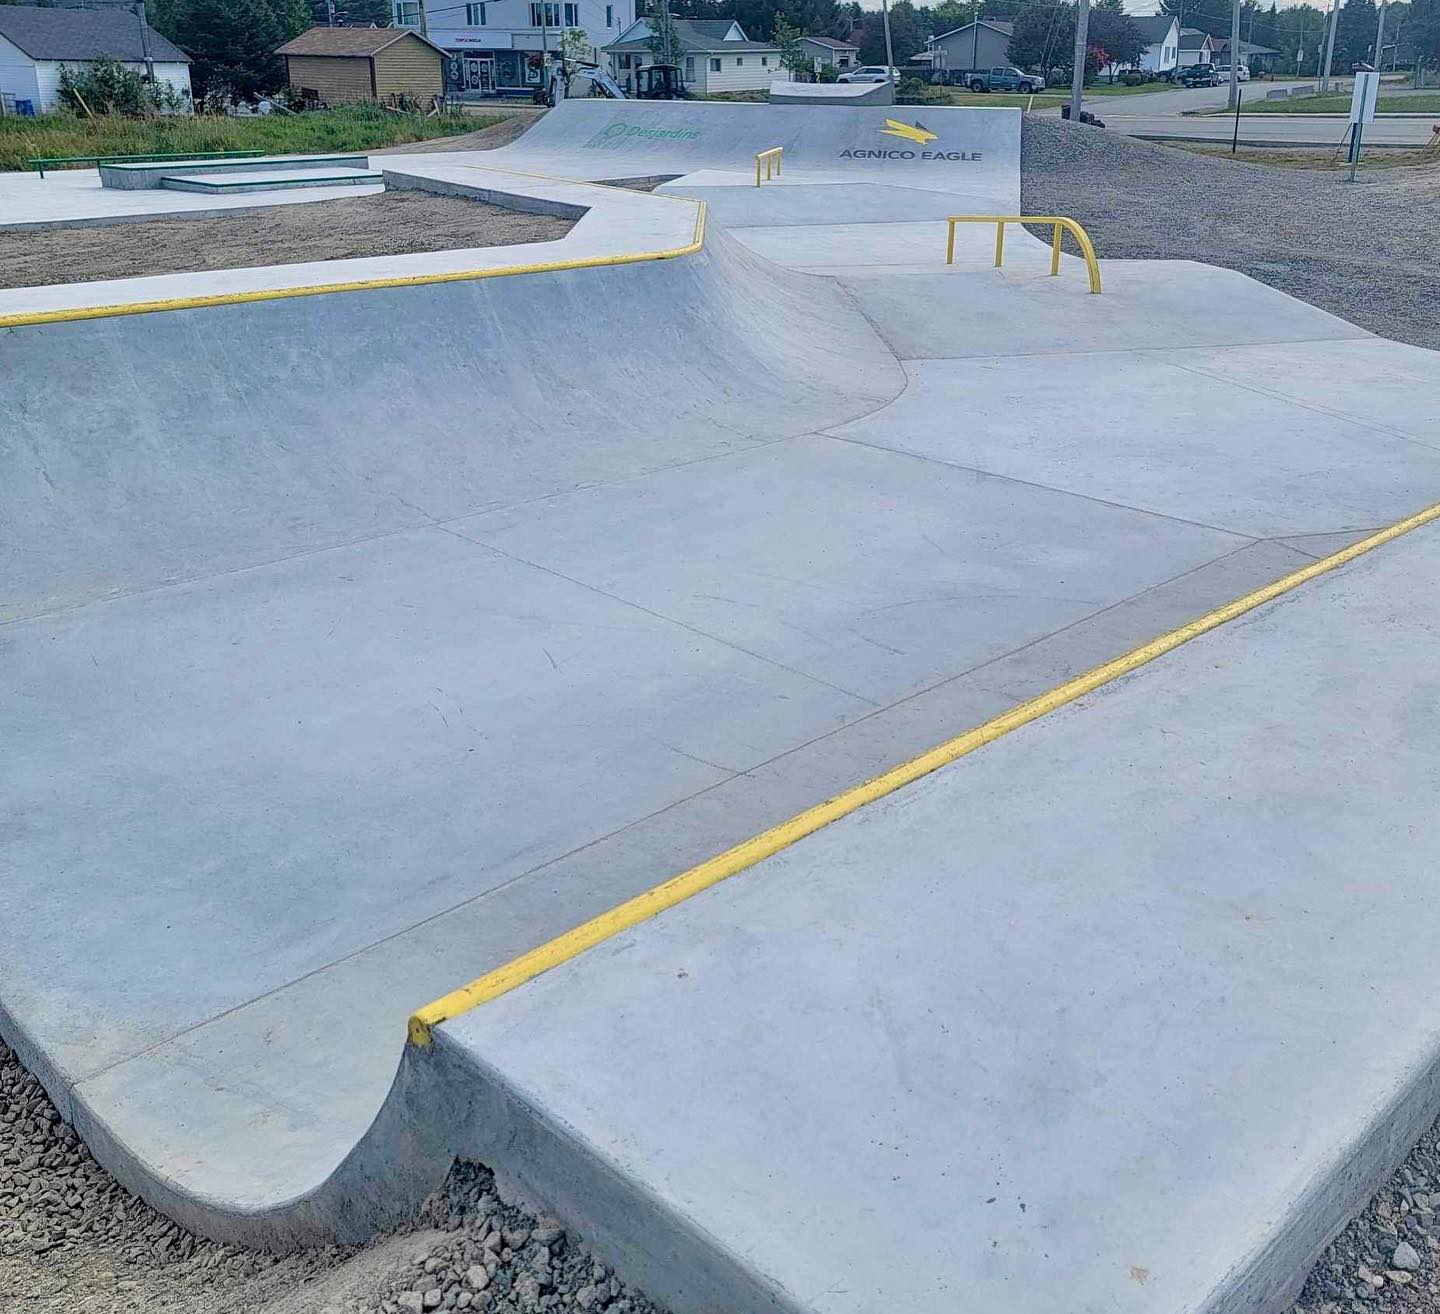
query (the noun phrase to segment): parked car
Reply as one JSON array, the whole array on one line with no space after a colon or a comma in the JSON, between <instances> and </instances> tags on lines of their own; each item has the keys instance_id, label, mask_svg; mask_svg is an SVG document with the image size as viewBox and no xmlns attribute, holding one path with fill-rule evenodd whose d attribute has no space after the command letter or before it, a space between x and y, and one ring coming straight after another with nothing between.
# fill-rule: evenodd
<instances>
[{"instance_id":1,"label":"parked car","mask_svg":"<svg viewBox=\"0 0 1440 1314\"><path fill-rule=\"evenodd\" d=\"M997 66L988 70L975 70L957 75L957 79L962 79L964 85L973 92L989 92L994 91L1031 93L1045 90L1045 80L1044 76L1027 74L1013 67Z\"/></svg>"},{"instance_id":2,"label":"parked car","mask_svg":"<svg viewBox=\"0 0 1440 1314\"><path fill-rule=\"evenodd\" d=\"M1231 69L1229 65L1214 65L1214 71L1220 84L1229 83L1231 76ZM1249 82L1251 76L1250 71L1247 65L1241 64L1238 68L1238 82Z\"/></svg>"},{"instance_id":3,"label":"parked car","mask_svg":"<svg viewBox=\"0 0 1440 1314\"><path fill-rule=\"evenodd\" d=\"M835 80L840 83L881 83L892 80L898 83L899 75L898 69L888 69L884 66L861 66L841 72Z\"/></svg>"},{"instance_id":4,"label":"parked car","mask_svg":"<svg viewBox=\"0 0 1440 1314\"><path fill-rule=\"evenodd\" d=\"M1173 78L1186 88L1201 87L1214 87L1220 84L1213 64L1202 63L1178 68Z\"/></svg>"}]
</instances>

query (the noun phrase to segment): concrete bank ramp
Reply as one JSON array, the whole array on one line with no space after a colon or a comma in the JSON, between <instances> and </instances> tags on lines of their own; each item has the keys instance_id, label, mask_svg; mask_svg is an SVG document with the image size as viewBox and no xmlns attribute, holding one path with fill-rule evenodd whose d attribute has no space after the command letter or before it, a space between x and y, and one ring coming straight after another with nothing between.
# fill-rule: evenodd
<instances>
[{"instance_id":1,"label":"concrete bank ramp","mask_svg":"<svg viewBox=\"0 0 1440 1314\"><path fill-rule=\"evenodd\" d=\"M525 168L582 179L622 179L680 175L715 168L754 178L754 154L778 146L784 149L782 176L873 182L960 195L980 212L993 212L1006 200L1018 201L1021 119L1018 110L875 106L779 106L698 102L586 101L565 101L512 144L484 155L499 168Z\"/></svg>"}]
</instances>

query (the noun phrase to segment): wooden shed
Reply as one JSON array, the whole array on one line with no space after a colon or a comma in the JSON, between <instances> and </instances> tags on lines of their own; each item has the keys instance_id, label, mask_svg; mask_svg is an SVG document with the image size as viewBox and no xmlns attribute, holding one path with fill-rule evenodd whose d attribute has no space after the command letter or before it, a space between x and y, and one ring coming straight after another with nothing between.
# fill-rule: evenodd
<instances>
[{"instance_id":1,"label":"wooden shed","mask_svg":"<svg viewBox=\"0 0 1440 1314\"><path fill-rule=\"evenodd\" d=\"M417 32L407 29L353 28L317 26L311 28L275 50L285 59L289 86L315 93L321 100L331 104L389 100L393 96L405 95L421 101L443 94L445 52Z\"/></svg>"}]
</instances>

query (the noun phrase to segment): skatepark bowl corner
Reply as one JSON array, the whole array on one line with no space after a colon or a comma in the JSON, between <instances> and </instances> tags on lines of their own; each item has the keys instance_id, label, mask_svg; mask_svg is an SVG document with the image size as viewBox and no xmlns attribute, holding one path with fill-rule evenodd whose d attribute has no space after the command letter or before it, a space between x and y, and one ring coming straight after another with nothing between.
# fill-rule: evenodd
<instances>
[{"instance_id":1,"label":"skatepark bowl corner","mask_svg":"<svg viewBox=\"0 0 1440 1314\"><path fill-rule=\"evenodd\" d=\"M1012 226L1000 261L994 218L1020 216L1021 115L1004 109L567 101L504 149L374 157L385 181L573 217L559 242L0 291L0 524L5 524L0 1030L111 1173L201 1234L276 1248L365 1237L411 1212L459 1156L488 1164L516 1197L553 1211L674 1314L723 1309L839 1314L886 1310L1281 1311L1321 1249L1440 1110L1440 1025L1433 1018L1435 724L1440 492L1440 362L1231 272L1190 262L1104 261L1104 296L1084 257ZM195 210L195 193L105 189L80 175L52 189L0 177L0 215L43 224ZM755 156L776 147L784 168L756 187ZM665 179L652 193L596 184Z\"/></svg>"}]
</instances>

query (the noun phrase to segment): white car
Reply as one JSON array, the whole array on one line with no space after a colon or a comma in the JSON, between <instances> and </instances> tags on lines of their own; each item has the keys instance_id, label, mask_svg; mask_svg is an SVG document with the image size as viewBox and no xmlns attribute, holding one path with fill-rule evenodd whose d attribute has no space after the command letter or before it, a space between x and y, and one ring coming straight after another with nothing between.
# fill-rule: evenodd
<instances>
[{"instance_id":1,"label":"white car","mask_svg":"<svg viewBox=\"0 0 1440 1314\"><path fill-rule=\"evenodd\" d=\"M836 81L840 83L881 83L892 80L898 82L899 78L898 70L888 69L884 66L859 66L845 71L839 74Z\"/></svg>"},{"instance_id":2,"label":"white car","mask_svg":"<svg viewBox=\"0 0 1440 1314\"><path fill-rule=\"evenodd\" d=\"M1217 65L1215 67L1215 72L1221 84L1229 83L1231 76L1231 69L1229 65ZM1248 66L1241 64L1238 68L1238 81L1242 83L1250 81L1251 75Z\"/></svg>"}]
</instances>

